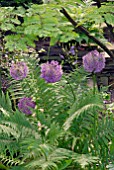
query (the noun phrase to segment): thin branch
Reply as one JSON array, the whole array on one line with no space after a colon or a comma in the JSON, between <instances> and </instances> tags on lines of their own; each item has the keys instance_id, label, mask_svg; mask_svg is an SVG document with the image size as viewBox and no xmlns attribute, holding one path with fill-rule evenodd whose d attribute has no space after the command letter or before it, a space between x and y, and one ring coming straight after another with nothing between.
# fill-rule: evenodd
<instances>
[{"instance_id":1,"label":"thin branch","mask_svg":"<svg viewBox=\"0 0 114 170\"><path fill-rule=\"evenodd\" d=\"M97 7L100 8L101 6L101 4L100 0L95 0L96 2Z\"/></svg>"},{"instance_id":2,"label":"thin branch","mask_svg":"<svg viewBox=\"0 0 114 170\"><path fill-rule=\"evenodd\" d=\"M82 32L97 44L112 58L113 61L114 59L114 55L102 42L95 37L91 35L87 29L82 26L76 26L78 25L77 24L71 17L63 7L60 11L60 12L64 14L64 15L74 27L76 32L78 28L78 30L80 30ZM75 28L77 27L77 29Z\"/></svg>"}]
</instances>

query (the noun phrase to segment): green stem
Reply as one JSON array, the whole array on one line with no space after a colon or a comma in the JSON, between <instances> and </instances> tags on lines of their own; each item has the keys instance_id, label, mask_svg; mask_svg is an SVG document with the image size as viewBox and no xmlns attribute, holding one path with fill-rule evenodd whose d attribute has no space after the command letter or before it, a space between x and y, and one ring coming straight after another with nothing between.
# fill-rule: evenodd
<instances>
[{"instance_id":1,"label":"green stem","mask_svg":"<svg viewBox=\"0 0 114 170\"><path fill-rule=\"evenodd\" d=\"M96 132L97 128L96 130L97 126L96 128L97 124L97 114L95 109L93 107L94 113L94 123L93 132L94 138L93 136L94 141L95 153L96 154L97 150L96 152L97 147L96 140ZM93 72L93 95L97 94L96 93L96 76Z\"/></svg>"},{"instance_id":2,"label":"green stem","mask_svg":"<svg viewBox=\"0 0 114 170\"><path fill-rule=\"evenodd\" d=\"M0 57L0 95L2 95L2 57L5 53L5 49L4 40L4 32L2 30L0 37L1 35L1 44L0 44L2 48L2 52L1 50L2 54Z\"/></svg>"},{"instance_id":3,"label":"green stem","mask_svg":"<svg viewBox=\"0 0 114 170\"><path fill-rule=\"evenodd\" d=\"M72 93L74 100L75 102L76 98L76 97L73 89L68 79L66 79L66 77L63 78L67 81Z\"/></svg>"},{"instance_id":4,"label":"green stem","mask_svg":"<svg viewBox=\"0 0 114 170\"><path fill-rule=\"evenodd\" d=\"M96 86L95 88L96 84L96 76L93 72L93 92L94 96L96 92Z\"/></svg>"},{"instance_id":5,"label":"green stem","mask_svg":"<svg viewBox=\"0 0 114 170\"><path fill-rule=\"evenodd\" d=\"M2 83L1 70L1 66L0 68L0 96L2 93Z\"/></svg>"}]
</instances>

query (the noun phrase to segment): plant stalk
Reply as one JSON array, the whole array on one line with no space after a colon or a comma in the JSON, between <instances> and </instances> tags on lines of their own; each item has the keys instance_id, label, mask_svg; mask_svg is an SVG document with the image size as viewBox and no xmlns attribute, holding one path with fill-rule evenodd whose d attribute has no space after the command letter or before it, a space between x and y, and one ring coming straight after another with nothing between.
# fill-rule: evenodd
<instances>
[{"instance_id":1,"label":"plant stalk","mask_svg":"<svg viewBox=\"0 0 114 170\"><path fill-rule=\"evenodd\" d=\"M96 91L96 76L93 72L93 95L95 95Z\"/></svg>"}]
</instances>

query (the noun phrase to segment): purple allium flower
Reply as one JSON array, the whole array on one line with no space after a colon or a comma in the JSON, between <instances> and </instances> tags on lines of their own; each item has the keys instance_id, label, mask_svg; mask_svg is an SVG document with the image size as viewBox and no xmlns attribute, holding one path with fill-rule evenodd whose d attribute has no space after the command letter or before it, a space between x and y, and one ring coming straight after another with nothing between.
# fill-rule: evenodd
<instances>
[{"instance_id":1,"label":"purple allium flower","mask_svg":"<svg viewBox=\"0 0 114 170\"><path fill-rule=\"evenodd\" d=\"M101 71L105 66L105 56L104 58L103 54L100 53L96 50L90 52L84 56L83 57L83 65L85 70L89 72L93 72L96 73Z\"/></svg>"},{"instance_id":2,"label":"purple allium flower","mask_svg":"<svg viewBox=\"0 0 114 170\"><path fill-rule=\"evenodd\" d=\"M70 49L69 53L72 55L75 55L75 46L71 46Z\"/></svg>"},{"instance_id":3,"label":"purple allium flower","mask_svg":"<svg viewBox=\"0 0 114 170\"><path fill-rule=\"evenodd\" d=\"M27 63L21 62L16 62L18 63L13 63L10 68L10 75L16 80L22 80L24 77L25 79L28 73L28 68L26 64Z\"/></svg>"},{"instance_id":4,"label":"purple allium flower","mask_svg":"<svg viewBox=\"0 0 114 170\"><path fill-rule=\"evenodd\" d=\"M33 99L31 98L25 97L21 99L20 98L18 105L19 110L24 113L28 115L31 114L32 114L31 108L34 109L35 107L35 102L31 100Z\"/></svg>"},{"instance_id":5,"label":"purple allium flower","mask_svg":"<svg viewBox=\"0 0 114 170\"><path fill-rule=\"evenodd\" d=\"M48 62L41 65L41 77L45 79L46 81L46 82L50 83L54 83L60 80L62 76L63 73L61 65L60 66L58 62L53 60L54 61L49 62L51 63Z\"/></svg>"}]
</instances>

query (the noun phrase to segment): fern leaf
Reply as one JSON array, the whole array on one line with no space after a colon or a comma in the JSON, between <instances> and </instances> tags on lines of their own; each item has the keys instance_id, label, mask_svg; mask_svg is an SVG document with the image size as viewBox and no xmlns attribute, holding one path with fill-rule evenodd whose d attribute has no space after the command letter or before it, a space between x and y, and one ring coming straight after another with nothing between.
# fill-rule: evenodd
<instances>
[{"instance_id":1,"label":"fern leaf","mask_svg":"<svg viewBox=\"0 0 114 170\"><path fill-rule=\"evenodd\" d=\"M97 107L102 108L104 107L100 104L96 104L92 103L94 104L91 103L89 104L88 104L79 109L68 118L64 124L63 127L65 131L69 129L73 120L77 117L83 112L89 110L90 108ZM73 111L76 104L74 104L70 111L71 113Z\"/></svg>"}]
</instances>

